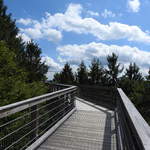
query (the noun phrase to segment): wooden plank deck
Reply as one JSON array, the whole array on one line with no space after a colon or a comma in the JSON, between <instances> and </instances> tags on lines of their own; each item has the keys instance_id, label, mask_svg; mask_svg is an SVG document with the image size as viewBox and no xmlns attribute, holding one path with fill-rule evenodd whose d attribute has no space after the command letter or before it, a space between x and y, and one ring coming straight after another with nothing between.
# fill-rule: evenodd
<instances>
[{"instance_id":1,"label":"wooden plank deck","mask_svg":"<svg viewBox=\"0 0 150 150\"><path fill-rule=\"evenodd\" d=\"M41 144L39 148L36 150L116 150L116 137L114 119L114 112L108 110L104 108L98 107L98 109L96 109L97 105L95 108L91 106L86 104L81 101L77 101L77 111L54 132L45 142Z\"/></svg>"}]
</instances>

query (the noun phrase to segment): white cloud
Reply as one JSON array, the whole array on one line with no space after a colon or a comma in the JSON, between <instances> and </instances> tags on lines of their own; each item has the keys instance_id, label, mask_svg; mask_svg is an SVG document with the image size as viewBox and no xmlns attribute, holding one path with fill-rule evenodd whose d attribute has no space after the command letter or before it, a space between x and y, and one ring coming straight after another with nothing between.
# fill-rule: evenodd
<instances>
[{"instance_id":1,"label":"white cloud","mask_svg":"<svg viewBox=\"0 0 150 150\"><path fill-rule=\"evenodd\" d=\"M43 35L42 34L41 30L40 30L36 28L28 28L24 29L20 29L21 32L25 34L34 39L37 39L42 38Z\"/></svg>"},{"instance_id":2,"label":"white cloud","mask_svg":"<svg viewBox=\"0 0 150 150\"><path fill-rule=\"evenodd\" d=\"M140 0L128 0L128 6L131 11L137 13L140 9L140 4L141 6Z\"/></svg>"},{"instance_id":3,"label":"white cloud","mask_svg":"<svg viewBox=\"0 0 150 150\"><path fill-rule=\"evenodd\" d=\"M43 56L41 61L44 62L45 62L45 64L49 66L49 69L46 75L49 80L52 80L54 75L56 72L60 72L62 68L62 66L58 63L54 61L55 60L48 56Z\"/></svg>"},{"instance_id":4,"label":"white cloud","mask_svg":"<svg viewBox=\"0 0 150 150\"><path fill-rule=\"evenodd\" d=\"M49 70L52 71L60 71L61 67L62 68L60 64L54 61L55 60L48 56L42 56L41 62L42 61L43 63L44 61L46 65L49 66Z\"/></svg>"},{"instance_id":5,"label":"white cloud","mask_svg":"<svg viewBox=\"0 0 150 150\"><path fill-rule=\"evenodd\" d=\"M17 19L17 23L20 23L24 25L29 25L33 23L33 20L29 18L28 19L24 19L22 18L18 20Z\"/></svg>"},{"instance_id":6,"label":"white cloud","mask_svg":"<svg viewBox=\"0 0 150 150\"><path fill-rule=\"evenodd\" d=\"M89 10L88 12L87 10L87 14L91 15L92 16L99 16L99 13L98 12L94 12Z\"/></svg>"},{"instance_id":7,"label":"white cloud","mask_svg":"<svg viewBox=\"0 0 150 150\"><path fill-rule=\"evenodd\" d=\"M67 45L58 47L57 50L60 54L59 60L67 61L75 65L77 65L83 60L87 63L89 63L93 57L97 57L100 58L100 59L105 66L106 64L106 56L112 54L112 52L116 53L119 57L119 60L125 67L129 65L129 62L134 62L139 65L142 69L145 75L146 73L146 72L150 66L150 52L143 51L139 49L136 47L131 47L126 45L124 46L112 45L108 45L101 43L97 43L93 42L91 43L79 45L76 44L72 45Z\"/></svg>"},{"instance_id":8,"label":"white cloud","mask_svg":"<svg viewBox=\"0 0 150 150\"><path fill-rule=\"evenodd\" d=\"M19 37L21 37L24 42L29 42L31 40L29 36L28 36L24 33L20 33L16 36Z\"/></svg>"},{"instance_id":9,"label":"white cloud","mask_svg":"<svg viewBox=\"0 0 150 150\"><path fill-rule=\"evenodd\" d=\"M90 34L96 37L101 40L114 40L125 39L129 41L141 42L146 43L150 43L150 36L146 31L142 31L139 27L134 25L135 26L120 23L116 22L111 22L107 24L103 24L95 19L93 18L82 18L81 14L83 10L82 6L79 4L70 4L67 9L64 13L57 13L53 15L49 14L51 13L46 13L46 17L42 18L41 22L39 21L34 20L32 23L32 27L27 28L23 28L25 29L21 31L26 34L32 38L46 38L49 40L54 41L53 39L57 40L56 42L62 39L62 31L70 32L74 32L80 34ZM48 33L49 31L49 35L48 37L45 33L46 29Z\"/></svg>"},{"instance_id":10,"label":"white cloud","mask_svg":"<svg viewBox=\"0 0 150 150\"><path fill-rule=\"evenodd\" d=\"M62 35L60 31L53 29L45 29L44 31L43 29L43 34L49 41L56 42L61 40L62 39Z\"/></svg>"},{"instance_id":11,"label":"white cloud","mask_svg":"<svg viewBox=\"0 0 150 150\"><path fill-rule=\"evenodd\" d=\"M111 18L116 16L116 14L109 10L105 9L104 8L104 12L101 13L102 17L106 18L110 17Z\"/></svg>"}]
</instances>

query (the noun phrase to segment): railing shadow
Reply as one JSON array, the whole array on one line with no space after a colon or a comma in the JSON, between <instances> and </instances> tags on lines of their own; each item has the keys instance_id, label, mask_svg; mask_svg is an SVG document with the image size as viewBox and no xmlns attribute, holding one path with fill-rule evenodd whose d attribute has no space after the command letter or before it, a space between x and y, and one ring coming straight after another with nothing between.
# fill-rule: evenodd
<instances>
[{"instance_id":1,"label":"railing shadow","mask_svg":"<svg viewBox=\"0 0 150 150\"><path fill-rule=\"evenodd\" d=\"M112 113L107 112L105 124L104 134L103 139L102 150L114 150L116 146L115 147L114 139L112 139L116 137L112 137L116 134L116 133L115 129L113 125L114 117L114 115L110 114Z\"/></svg>"},{"instance_id":2,"label":"railing shadow","mask_svg":"<svg viewBox=\"0 0 150 150\"><path fill-rule=\"evenodd\" d=\"M114 141L116 140L115 137L116 132L115 127L115 119L114 112L109 109L105 108L102 107L89 102L83 100L83 99L76 97L76 99L92 107L93 107L106 114L105 125L103 139L102 146L102 150L112 150L116 149L116 143Z\"/></svg>"}]
</instances>

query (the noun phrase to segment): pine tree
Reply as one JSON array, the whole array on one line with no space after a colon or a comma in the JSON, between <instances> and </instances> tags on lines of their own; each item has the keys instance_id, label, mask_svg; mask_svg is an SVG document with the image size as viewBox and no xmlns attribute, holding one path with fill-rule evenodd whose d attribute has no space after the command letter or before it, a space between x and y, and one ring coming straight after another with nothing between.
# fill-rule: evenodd
<instances>
[{"instance_id":1,"label":"pine tree","mask_svg":"<svg viewBox=\"0 0 150 150\"><path fill-rule=\"evenodd\" d=\"M140 70L138 66L134 63L130 63L129 68L126 69L125 77L129 79L130 80L142 80L143 79L142 74L138 71Z\"/></svg>"},{"instance_id":2,"label":"pine tree","mask_svg":"<svg viewBox=\"0 0 150 150\"><path fill-rule=\"evenodd\" d=\"M39 82L41 81L40 79L46 77L42 74L45 74L47 70L47 66L46 68L45 65L40 62L40 58L36 57L37 56L41 57L40 56L41 52L34 54L32 58L34 57L34 60L38 60L30 63L29 63L26 51L25 50L25 45L22 40L18 35L19 30L16 26L15 22L16 21L11 18L11 14L7 14L7 7L4 5L3 0L0 0L0 92L1 90L0 99L0 105L3 105L18 101L35 96L43 94L47 92L47 88L43 82ZM32 72L34 71L37 76L33 76L31 77L31 65L33 68ZM40 80L33 80L30 83L29 80L31 81L31 78L39 79ZM35 62L37 62L36 63L34 67L32 66ZM36 72L34 69L36 68ZM28 48L28 43L27 46Z\"/></svg>"},{"instance_id":3,"label":"pine tree","mask_svg":"<svg viewBox=\"0 0 150 150\"><path fill-rule=\"evenodd\" d=\"M16 56L16 54L12 51L9 50L9 49L4 42L0 42L0 83L0 92L1 90L0 99L0 106L23 100L31 97L39 95L44 94L47 90L44 84L40 82L34 82L30 83L30 84L25 81L29 80L27 78L27 72L19 66L17 64L15 60Z\"/></svg>"},{"instance_id":4,"label":"pine tree","mask_svg":"<svg viewBox=\"0 0 150 150\"><path fill-rule=\"evenodd\" d=\"M96 84L101 82L103 74L103 69L99 60L99 59L94 58L91 63L89 75L90 79L92 84Z\"/></svg>"},{"instance_id":5,"label":"pine tree","mask_svg":"<svg viewBox=\"0 0 150 150\"><path fill-rule=\"evenodd\" d=\"M149 67L148 76L145 78L150 81L150 69Z\"/></svg>"},{"instance_id":6,"label":"pine tree","mask_svg":"<svg viewBox=\"0 0 150 150\"><path fill-rule=\"evenodd\" d=\"M88 82L88 73L86 67L84 63L84 61L82 61L81 64L80 64L78 69L77 70L77 78L79 83L82 84L87 84Z\"/></svg>"},{"instance_id":7,"label":"pine tree","mask_svg":"<svg viewBox=\"0 0 150 150\"><path fill-rule=\"evenodd\" d=\"M70 63L66 63L64 66L64 67L61 73L60 72L61 83L72 84L74 81L74 76L72 70L72 69L69 64Z\"/></svg>"},{"instance_id":8,"label":"pine tree","mask_svg":"<svg viewBox=\"0 0 150 150\"><path fill-rule=\"evenodd\" d=\"M108 55L107 58L108 64L108 68L107 72L109 77L109 82L111 85L115 85L118 80L118 76L120 72L121 73L123 70L123 68L120 68L120 63L118 63L118 56L114 53L111 54L113 55Z\"/></svg>"},{"instance_id":9,"label":"pine tree","mask_svg":"<svg viewBox=\"0 0 150 150\"><path fill-rule=\"evenodd\" d=\"M23 43L21 38L19 37L18 36L19 29L16 27L15 20L14 21L11 17L11 14L7 14L7 7L4 5L3 0L0 0L0 41L5 41L8 46L11 52L12 50L17 54L16 58L18 59L17 61L19 61L19 58L18 60L19 55L22 51L24 48L24 43Z\"/></svg>"},{"instance_id":10,"label":"pine tree","mask_svg":"<svg viewBox=\"0 0 150 150\"><path fill-rule=\"evenodd\" d=\"M53 79L53 81L57 83L61 83L61 74L59 73L55 73Z\"/></svg>"},{"instance_id":11,"label":"pine tree","mask_svg":"<svg viewBox=\"0 0 150 150\"><path fill-rule=\"evenodd\" d=\"M38 81L45 81L46 78L46 74L48 70L48 66L43 62L41 62L41 50L38 46L37 44L36 44L32 41L31 41L27 43L26 48L24 54L24 66L27 71L28 71L28 76L29 82Z\"/></svg>"}]
</instances>

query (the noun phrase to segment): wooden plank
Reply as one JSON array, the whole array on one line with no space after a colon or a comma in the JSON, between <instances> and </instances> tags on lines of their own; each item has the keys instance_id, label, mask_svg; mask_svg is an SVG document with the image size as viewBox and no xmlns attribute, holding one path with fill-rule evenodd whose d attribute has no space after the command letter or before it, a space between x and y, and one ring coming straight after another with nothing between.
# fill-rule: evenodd
<instances>
[{"instance_id":1,"label":"wooden plank","mask_svg":"<svg viewBox=\"0 0 150 150\"><path fill-rule=\"evenodd\" d=\"M120 94L120 99L125 108L128 115L128 117L132 122L135 129L132 130L134 130L137 132L138 138L141 140L138 142L141 142L144 148L144 150L150 150L150 126L148 124L141 115L130 100L129 99L122 90L123 89L118 88L119 96Z\"/></svg>"},{"instance_id":2,"label":"wooden plank","mask_svg":"<svg viewBox=\"0 0 150 150\"><path fill-rule=\"evenodd\" d=\"M82 111L78 110L66 121L42 144L41 145L37 150L86 150L107 150L111 149L112 150L116 150L116 136L114 124L114 114L106 111L107 112L87 111Z\"/></svg>"},{"instance_id":3,"label":"wooden plank","mask_svg":"<svg viewBox=\"0 0 150 150\"><path fill-rule=\"evenodd\" d=\"M72 110L64 117L59 121L47 132L36 141L30 146L25 150L34 150L35 149L49 137L62 123L71 116L76 109L75 107L73 110Z\"/></svg>"}]
</instances>

